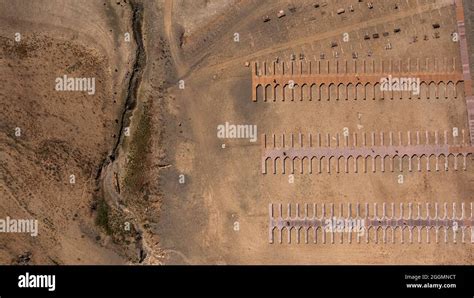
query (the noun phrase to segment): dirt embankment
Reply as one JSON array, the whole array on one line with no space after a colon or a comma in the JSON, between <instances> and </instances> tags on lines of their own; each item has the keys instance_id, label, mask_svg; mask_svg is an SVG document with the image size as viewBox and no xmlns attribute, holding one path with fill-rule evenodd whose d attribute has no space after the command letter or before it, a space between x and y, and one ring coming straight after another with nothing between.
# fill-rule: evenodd
<instances>
[{"instance_id":1,"label":"dirt embankment","mask_svg":"<svg viewBox=\"0 0 474 298\"><path fill-rule=\"evenodd\" d=\"M169 126L167 101L171 100L167 94L167 88L174 83L176 70L171 58L169 46L164 37L165 33L163 29L157 30L153 28L163 28L162 6L158 3L146 2L147 3L130 2L133 12L133 28L134 36L137 47L132 75L129 80L127 96L124 106L121 128L121 138L117 143L102 171L101 180L102 193L109 206L121 214L122 222L128 221L132 224L132 229L129 235L133 235L133 240L129 239L129 249L134 242L137 258L131 259L132 262L151 264L161 263L163 255L160 246L160 235L153 233L152 228L156 223L160 215L161 199L163 194L161 186L165 173L172 170L172 164L168 159L168 146L163 139ZM127 137L126 130L130 132Z\"/></svg>"},{"instance_id":2,"label":"dirt embankment","mask_svg":"<svg viewBox=\"0 0 474 298\"><path fill-rule=\"evenodd\" d=\"M123 42L123 32L129 31L128 24L124 20L129 19L129 7L122 2L56 1L18 1L14 2L0 1L0 67L2 74L0 81L0 101L5 113L0 122L0 151L2 161L0 167L0 218L37 219L39 229L37 238L24 234L0 234L0 263L20 262L34 264L116 264L126 262L123 258L108 248L114 245L109 236L101 232L95 223L97 205L94 198L95 176L102 161L112 147L118 125L118 115L121 103L123 80L126 76L132 47ZM55 90L55 79L63 76L95 79L95 93L77 92L59 92Z\"/></svg>"},{"instance_id":3,"label":"dirt embankment","mask_svg":"<svg viewBox=\"0 0 474 298\"><path fill-rule=\"evenodd\" d=\"M128 82L123 108L120 113L118 135L115 144L96 177L96 182L100 189L98 193L101 197L104 212L101 216L105 218L101 222L107 233L112 235L114 239L122 245L122 254L127 255L130 261L141 263L152 253L143 237L143 229L141 221L127 205L124 198L128 192L135 196L134 190L141 175L140 169L146 161L146 152L139 152L147 147L147 139L150 133L148 129L143 127L148 126L146 113L140 116L137 124L141 129L135 130L128 148L124 148L124 138L130 135L130 127L132 123L132 118L138 104L138 96L141 82L147 58L143 42L142 28L143 24L143 6L141 2L131 1L133 38L136 44L136 48L134 56L134 62ZM126 181L126 187L122 188L120 176L124 176ZM125 163L124 168L120 169L119 163ZM126 193L121 193L121 188ZM140 133L137 138L136 133ZM135 145L136 141L140 144Z\"/></svg>"}]
</instances>

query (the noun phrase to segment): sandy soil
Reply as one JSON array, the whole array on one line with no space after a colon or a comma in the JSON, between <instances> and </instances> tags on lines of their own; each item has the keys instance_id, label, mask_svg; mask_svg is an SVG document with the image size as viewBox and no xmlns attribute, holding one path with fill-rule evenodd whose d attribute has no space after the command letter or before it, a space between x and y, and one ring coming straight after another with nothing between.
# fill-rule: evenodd
<instances>
[{"instance_id":1,"label":"sandy soil","mask_svg":"<svg viewBox=\"0 0 474 298\"><path fill-rule=\"evenodd\" d=\"M130 67L134 44L127 45L123 41L123 32L130 31L130 11L125 3L80 1L15 1L2 1L0 19L0 66L2 73L0 81L0 101L2 106L1 133L1 150L0 217L33 218L39 220L39 236L34 238L20 234L0 234L1 247L0 263L16 262L18 255L31 254L30 263L92 264L125 263L125 259L110 249L110 239L94 223L94 213L91 208L96 187L95 178L103 160L112 146L118 124L116 120L121 108L123 95L122 87ZM96 92L93 96L83 92L56 92L54 79L64 75L71 77L96 77ZM21 40L17 43L14 38L17 32L21 34ZM21 128L21 136L15 136L16 127ZM75 184L70 184L70 175L75 175Z\"/></svg>"},{"instance_id":2,"label":"sandy soil","mask_svg":"<svg viewBox=\"0 0 474 298\"><path fill-rule=\"evenodd\" d=\"M357 132L383 131L450 130L454 127L466 129L466 107L463 98L433 101L424 99L418 101L290 102L251 102L251 71L243 65L247 61L271 61L276 57L289 60L290 54L304 53L306 59L319 58L322 51L331 62L337 50L340 60L351 59L352 51L357 51L360 58L367 58L368 51L372 51L372 58L388 60L454 57L459 60L458 47L448 39L455 27L453 8L444 1L418 1L418 9L414 1L392 13L394 3L388 1L371 11L350 1L356 7L353 15L346 13L342 17L335 14L335 5L315 11L310 2L298 1L296 12L281 19L275 17L278 7L286 9L289 2L279 1L240 10L238 16L228 21L226 29L216 30L205 47L187 43L178 54L192 71L184 74L185 88L172 87L169 92L177 119L170 126L180 123L183 133L169 132L164 137L174 149L173 167L163 176L163 202L159 223L153 231L161 237L161 246L168 251L166 263L291 264L473 264L473 250L471 244L285 244L268 244L268 203L310 203L415 202L471 202L473 172L471 160L467 172L419 172L405 173L405 184L397 184L398 173L336 174L311 174L295 175L295 182L291 184L287 175L260 175L260 144L241 140L219 140L216 136L216 126L227 122L239 124L257 124L259 133L307 132L341 133L344 127ZM368 41L363 40L364 33L390 31L390 38ZM433 22L441 22L440 39L432 39ZM341 41L343 32L348 32L353 40L346 44ZM334 50L329 47L331 40L337 40L340 46ZM178 184L179 173L186 175L186 183ZM232 42L234 32L240 33L240 42ZM396 25L402 29L401 34L394 36L393 29ZM393 50L385 51L383 45L392 42ZM273 19L267 23L262 22L266 14ZM302 23L316 17L315 23ZM423 34L429 35L429 41L423 41ZM416 33L418 41L413 43L412 38ZM234 229L236 222L241 229Z\"/></svg>"}]
</instances>

